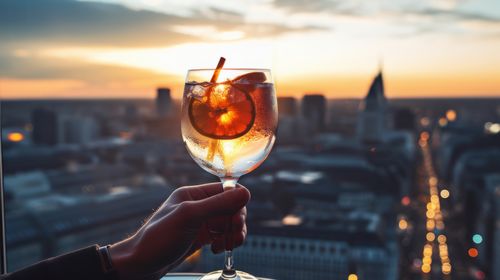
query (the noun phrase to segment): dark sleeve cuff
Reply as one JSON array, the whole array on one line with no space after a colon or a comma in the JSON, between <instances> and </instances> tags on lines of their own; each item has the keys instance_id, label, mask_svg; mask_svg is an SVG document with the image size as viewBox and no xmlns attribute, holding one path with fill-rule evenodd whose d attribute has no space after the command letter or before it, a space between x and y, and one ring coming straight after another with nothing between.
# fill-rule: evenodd
<instances>
[{"instance_id":1,"label":"dark sleeve cuff","mask_svg":"<svg viewBox=\"0 0 500 280\"><path fill-rule=\"evenodd\" d=\"M119 279L116 272L111 272L105 273L102 266L97 244L88 247L59 256L52 258L43 261L8 275L5 279L52 279L56 280L61 279L88 280L86 279L107 280L117 280Z\"/></svg>"}]
</instances>

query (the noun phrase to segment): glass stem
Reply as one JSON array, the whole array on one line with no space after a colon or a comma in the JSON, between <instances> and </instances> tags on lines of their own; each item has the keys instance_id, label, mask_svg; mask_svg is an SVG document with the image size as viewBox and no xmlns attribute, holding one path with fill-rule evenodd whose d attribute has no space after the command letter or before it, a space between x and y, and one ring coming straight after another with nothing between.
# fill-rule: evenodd
<instances>
[{"instance_id":1,"label":"glass stem","mask_svg":"<svg viewBox=\"0 0 500 280\"><path fill-rule=\"evenodd\" d=\"M233 244L232 243L232 227L231 216L227 223L226 227L226 231L225 246L226 250L225 253L224 268L222 272L221 279L233 279L237 277L236 272L233 267L234 265L234 261L232 249ZM238 178L229 177L225 177L221 179L224 191L232 190L236 185Z\"/></svg>"},{"instance_id":2,"label":"glass stem","mask_svg":"<svg viewBox=\"0 0 500 280\"><path fill-rule=\"evenodd\" d=\"M235 188L238 180L238 178L230 177L224 177L220 179L222 183L224 191L229 190Z\"/></svg>"},{"instance_id":3,"label":"glass stem","mask_svg":"<svg viewBox=\"0 0 500 280\"><path fill-rule=\"evenodd\" d=\"M222 272L222 275L223 279L229 279L236 278L236 272L233 267L234 263L232 250L226 250L225 253L224 268Z\"/></svg>"}]
</instances>

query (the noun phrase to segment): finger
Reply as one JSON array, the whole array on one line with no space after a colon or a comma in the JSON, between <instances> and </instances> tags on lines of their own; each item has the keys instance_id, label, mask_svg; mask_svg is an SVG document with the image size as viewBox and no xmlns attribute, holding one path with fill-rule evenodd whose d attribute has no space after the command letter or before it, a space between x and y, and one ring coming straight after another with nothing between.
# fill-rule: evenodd
<instances>
[{"instance_id":1,"label":"finger","mask_svg":"<svg viewBox=\"0 0 500 280\"><path fill-rule=\"evenodd\" d=\"M211 245L211 249L214 254L216 254L220 253L224 251L225 241L224 236L221 237L216 239Z\"/></svg>"},{"instance_id":2,"label":"finger","mask_svg":"<svg viewBox=\"0 0 500 280\"><path fill-rule=\"evenodd\" d=\"M216 233L224 233L227 229L227 223L229 219L229 217L224 216L221 216L217 217L211 218L206 222L209 232Z\"/></svg>"},{"instance_id":3,"label":"finger","mask_svg":"<svg viewBox=\"0 0 500 280\"><path fill-rule=\"evenodd\" d=\"M191 186L187 186L177 189L178 191L182 192L182 196L187 196L183 199L187 200L186 199L188 196L189 200L200 200L220 193L223 192L223 187L221 183L206 183L208 184L195 185ZM243 187L241 184L237 184L237 187Z\"/></svg>"},{"instance_id":4,"label":"finger","mask_svg":"<svg viewBox=\"0 0 500 280\"><path fill-rule=\"evenodd\" d=\"M219 216L228 215L232 215L245 206L248 202L250 198L250 193L245 187L239 187L234 189L222 192L212 196L204 199L189 202L188 205L192 212L193 218L197 218L203 220Z\"/></svg>"},{"instance_id":5,"label":"finger","mask_svg":"<svg viewBox=\"0 0 500 280\"><path fill-rule=\"evenodd\" d=\"M241 246L243 244L246 237L246 234L242 231L238 232L233 234L233 247L235 248Z\"/></svg>"},{"instance_id":6,"label":"finger","mask_svg":"<svg viewBox=\"0 0 500 280\"><path fill-rule=\"evenodd\" d=\"M206 183L208 184L204 184L187 187L188 190L192 192L192 195L194 195L195 200L198 200L213 196L214 195L221 193L224 189L223 188L222 183ZM245 187L241 185L241 184L237 184L236 188Z\"/></svg>"},{"instance_id":7,"label":"finger","mask_svg":"<svg viewBox=\"0 0 500 280\"><path fill-rule=\"evenodd\" d=\"M247 208L245 208L245 207L236 214L232 216L231 225L231 231L233 232L237 232L241 231L245 223L246 218L243 213L247 211L242 211Z\"/></svg>"},{"instance_id":8,"label":"finger","mask_svg":"<svg viewBox=\"0 0 500 280\"><path fill-rule=\"evenodd\" d=\"M210 219L207 223L207 229L209 234L212 239L212 240L224 234L224 233L227 229L227 219L224 218L226 217L216 217L218 218Z\"/></svg>"},{"instance_id":9,"label":"finger","mask_svg":"<svg viewBox=\"0 0 500 280\"><path fill-rule=\"evenodd\" d=\"M198 197L196 197L197 200L206 198L220 193L223 192L223 188L221 183L219 182L213 182L215 183L210 183L192 186L188 187L188 190L196 193Z\"/></svg>"},{"instance_id":10,"label":"finger","mask_svg":"<svg viewBox=\"0 0 500 280\"><path fill-rule=\"evenodd\" d=\"M246 206L244 207L243 208L239 210L237 214L241 216L242 216L243 219L246 220L247 212Z\"/></svg>"}]
</instances>

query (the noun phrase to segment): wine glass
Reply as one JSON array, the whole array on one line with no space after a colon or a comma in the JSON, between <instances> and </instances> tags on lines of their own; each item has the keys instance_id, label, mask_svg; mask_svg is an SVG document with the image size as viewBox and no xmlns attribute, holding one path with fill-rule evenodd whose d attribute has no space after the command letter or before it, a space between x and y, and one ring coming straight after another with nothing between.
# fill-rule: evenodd
<instances>
[{"instance_id":1,"label":"wine glass","mask_svg":"<svg viewBox=\"0 0 500 280\"><path fill-rule=\"evenodd\" d=\"M265 160L274 144L278 118L277 113L277 105L274 87L270 70L266 69L223 69L220 62L217 69L200 69L188 70L182 102L182 117L181 126L183 140L191 156L200 167L220 178L224 190L234 188L240 176L250 172L256 168ZM216 279L257 279L249 273L233 270L233 257L231 249L225 251L225 264L223 270L212 272L202 277L201 280Z\"/></svg>"}]
</instances>

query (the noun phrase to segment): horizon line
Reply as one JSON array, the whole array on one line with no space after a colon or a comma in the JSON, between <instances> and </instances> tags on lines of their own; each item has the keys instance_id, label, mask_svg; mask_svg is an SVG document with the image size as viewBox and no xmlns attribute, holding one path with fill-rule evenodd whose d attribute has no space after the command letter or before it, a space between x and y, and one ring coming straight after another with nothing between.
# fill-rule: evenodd
<instances>
[{"instance_id":1,"label":"horizon line","mask_svg":"<svg viewBox=\"0 0 500 280\"><path fill-rule=\"evenodd\" d=\"M117 101L121 100L125 101L130 100L155 100L155 97L57 97L37 98L27 97L25 98L21 97L13 98L7 97L9 98L1 98L0 103L3 101L77 101L79 100L83 101L92 100L110 100ZM415 96L395 97L391 97L385 96L389 100L397 100L420 99L435 99L433 100L442 99L500 99L500 94L496 95L483 95L475 96L469 95L452 97L454 96ZM330 97L326 96L325 95L326 99L335 100L360 100L366 97ZM302 98L292 95L286 95L284 96L279 96L276 98L285 97L290 97L298 99ZM310 94L322 94L320 93L308 93L301 96L303 97ZM180 100L183 98L172 97L172 100Z\"/></svg>"}]
</instances>

